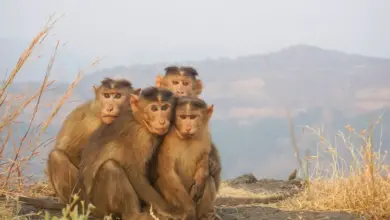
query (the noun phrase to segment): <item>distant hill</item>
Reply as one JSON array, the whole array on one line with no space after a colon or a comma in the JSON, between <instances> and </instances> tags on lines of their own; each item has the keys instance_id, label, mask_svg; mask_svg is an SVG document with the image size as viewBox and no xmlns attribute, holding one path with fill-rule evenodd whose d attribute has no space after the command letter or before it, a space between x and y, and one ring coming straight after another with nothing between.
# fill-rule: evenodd
<instances>
[{"instance_id":1,"label":"distant hill","mask_svg":"<svg viewBox=\"0 0 390 220\"><path fill-rule=\"evenodd\" d=\"M55 51L55 44L51 44L50 42L44 42L41 44L37 44L34 49L31 55L21 70L15 80L25 82L41 80L45 75L48 63ZM51 73L52 79L70 81L77 75L78 71L90 64L67 50L66 44L60 43L53 68ZM9 75L16 64L21 54L27 49L31 42L22 40L0 38L0 80L4 79L5 75Z\"/></svg>"},{"instance_id":2,"label":"distant hill","mask_svg":"<svg viewBox=\"0 0 390 220\"><path fill-rule=\"evenodd\" d=\"M192 65L197 68L205 88L202 96L207 102L216 105L212 123L213 137L221 152L224 169L223 174L225 178L230 178L246 172L253 172L259 176L285 178L297 164L291 145L285 108L290 109L293 113L302 150L308 148L314 153L317 149L316 145L318 138L303 133L299 126L307 125L318 126L323 125L330 137L347 124L356 125L360 130L368 126L369 122L379 116L390 104L390 78L386 77L390 69L390 59L374 58L328 50L306 45L296 45L269 54L245 56L234 59L221 59L192 62L179 62L178 64ZM172 63L160 63L149 65L121 66L101 70L85 76L73 92L71 100L76 102L69 103L59 114L51 128L51 132L56 133L62 120L78 103L93 96L92 87L105 77L122 76L131 80L136 87L154 85L154 77ZM64 92L68 84L56 83L57 89L44 96L46 102L57 101ZM10 89L15 93L21 91L26 85L16 84ZM389 120L385 120L382 127L386 132L389 128ZM44 118L47 114L42 113L39 117Z\"/></svg>"}]
</instances>

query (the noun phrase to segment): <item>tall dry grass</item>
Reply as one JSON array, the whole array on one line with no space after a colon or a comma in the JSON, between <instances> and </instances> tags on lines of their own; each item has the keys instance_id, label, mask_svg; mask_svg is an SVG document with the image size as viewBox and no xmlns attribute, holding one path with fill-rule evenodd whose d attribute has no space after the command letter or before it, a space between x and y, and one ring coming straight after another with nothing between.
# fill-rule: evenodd
<instances>
[{"instance_id":1,"label":"tall dry grass","mask_svg":"<svg viewBox=\"0 0 390 220\"><path fill-rule=\"evenodd\" d=\"M390 195L389 164L385 162L387 151L382 152L381 147L382 141L378 140L379 146L374 146L373 142L374 130L381 121L382 115L374 124L367 129L358 132L350 125L345 126L345 131L337 133L334 144L324 137L324 133L321 129L317 129L307 126L304 128L315 134L319 139L320 144L317 150L317 154L313 156L306 156L306 158L298 158L302 163L307 186L302 193L295 197L281 202L281 206L289 209L300 210L320 210L322 211L335 210L351 212L360 214L371 219L390 219ZM342 147L349 155L342 154ZM308 169L311 164L313 169Z\"/></svg>"},{"instance_id":2,"label":"tall dry grass","mask_svg":"<svg viewBox=\"0 0 390 220\"><path fill-rule=\"evenodd\" d=\"M6 80L3 81L0 90L0 113L1 111L0 125L0 194L13 196L24 193L26 180L24 173L26 167L32 160L38 156L40 148L53 142L55 137L43 139L46 130L50 123L69 97L72 91L82 77L84 71L80 71L75 79L68 87L65 93L54 106L51 110L51 113L47 119L41 122L35 120L38 111L41 106L41 100L45 93L53 84L55 80L49 80L51 71L54 64L59 46L59 41L57 42L50 60L47 66L46 73L39 88L31 95L26 97L26 94L8 94L8 88L14 83L14 79L33 53L37 46L43 43L50 32L59 19L54 20L52 16L44 27L33 39L28 47L20 56L14 68ZM33 111L31 117L27 122L28 126L23 135L19 137L12 131L18 125L18 121L24 112L28 111L33 104ZM90 65L90 67L94 66L99 63L99 59ZM9 152L12 147L11 154L5 154L7 147ZM10 140L19 139L16 143Z\"/></svg>"},{"instance_id":3,"label":"tall dry grass","mask_svg":"<svg viewBox=\"0 0 390 220\"><path fill-rule=\"evenodd\" d=\"M54 20L52 16L42 30L35 36L26 50L21 54L10 75L2 82L0 90L0 191L0 195L7 195L8 201L0 201L0 216L8 218L27 219L29 216L14 216L15 210L7 204L12 198L22 194L37 194L42 195L43 192L50 194L47 184L35 184L34 187L25 187L27 178L25 175L25 169L31 161L39 155L39 149L55 140L55 138L43 138L46 130L55 116L70 96L72 91L81 79L85 70L79 72L76 78L68 87L65 93L53 107L48 118L42 122L34 121L41 105L41 101L44 94L55 81L49 80L51 71L54 64L59 46L59 41L57 42L50 60L47 66L46 73L39 88L31 95L26 97L26 94L10 94L7 92L19 72L32 55L36 47L43 43L51 30L59 19ZM24 134L20 137L13 131L24 112L28 111L33 104L33 111L31 117L28 121L28 126ZM70 210L70 204L63 211L63 215L60 219L87 219L90 211L90 207L83 213L77 213L77 208ZM100 60L97 60L88 67L96 66ZM6 147L8 151L13 148L10 154L5 155ZM47 213L44 219L50 219ZM10 140L16 140L16 143ZM53 219L59 219L54 217Z\"/></svg>"}]
</instances>

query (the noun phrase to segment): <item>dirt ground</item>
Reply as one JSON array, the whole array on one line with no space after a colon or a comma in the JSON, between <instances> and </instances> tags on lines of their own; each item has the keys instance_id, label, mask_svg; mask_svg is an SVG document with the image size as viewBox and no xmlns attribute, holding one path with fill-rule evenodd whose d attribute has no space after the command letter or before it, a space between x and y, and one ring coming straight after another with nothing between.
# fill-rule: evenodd
<instances>
[{"instance_id":1,"label":"dirt ground","mask_svg":"<svg viewBox=\"0 0 390 220\"><path fill-rule=\"evenodd\" d=\"M340 212L322 212L302 211L298 212L279 209L276 204L284 199L293 196L301 190L303 182L296 180L285 181L281 180L265 179L257 180L252 174L248 174L236 178L232 180L225 181L221 186L218 197L215 204L219 215L225 220L288 220L292 219L309 220L348 220L365 219L356 215ZM35 206L27 205L21 205L18 215L23 215L39 211ZM58 216L61 212L58 210L51 210L51 216ZM30 217L30 219L43 219L43 215L40 216ZM10 219L8 218L0 218L1 219Z\"/></svg>"},{"instance_id":2,"label":"dirt ground","mask_svg":"<svg viewBox=\"0 0 390 220\"><path fill-rule=\"evenodd\" d=\"M309 220L348 220L365 219L358 216L347 213L339 212L323 212L301 211L301 212L282 210L275 207L276 203L292 196L293 196L300 191L303 185L302 181L293 180L289 181L266 179L257 180L252 174L247 174L225 182L220 190L219 197L216 202L218 213L225 220L239 220L243 219L248 220L288 220L292 219Z\"/></svg>"}]
</instances>

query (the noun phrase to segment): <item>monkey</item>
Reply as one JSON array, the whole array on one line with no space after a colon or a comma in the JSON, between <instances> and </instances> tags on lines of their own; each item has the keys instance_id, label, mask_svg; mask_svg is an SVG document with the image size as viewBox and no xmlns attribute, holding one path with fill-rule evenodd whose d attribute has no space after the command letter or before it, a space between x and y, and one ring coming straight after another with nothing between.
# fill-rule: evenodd
<instances>
[{"instance_id":1,"label":"monkey","mask_svg":"<svg viewBox=\"0 0 390 220\"><path fill-rule=\"evenodd\" d=\"M81 188L81 196L86 203L91 203L96 207L92 213L98 217L110 214L121 215L123 219L148 219L152 216L142 212L141 201L150 205L157 211L167 217L174 218L181 218L184 214L184 210L168 204L165 200L150 183L148 177L148 168L149 162L156 149L161 143L163 137L168 131L173 119L173 110L176 104L176 99L171 91L164 88L148 87L141 90L139 95L130 95L130 103L132 114L125 114L121 115L109 125L105 125L98 129L90 138L82 154L79 173L79 177Z\"/></svg>"},{"instance_id":2,"label":"monkey","mask_svg":"<svg viewBox=\"0 0 390 220\"><path fill-rule=\"evenodd\" d=\"M203 88L202 81L195 78L198 74L196 70L192 67L187 67L169 66L164 69L165 71L165 76L160 75L156 76L156 86L169 89L174 92L178 96L199 96L201 93Z\"/></svg>"},{"instance_id":3,"label":"monkey","mask_svg":"<svg viewBox=\"0 0 390 220\"><path fill-rule=\"evenodd\" d=\"M199 97L203 89L203 85L201 80L196 78L199 74L195 68L188 66L181 67L175 66L169 66L164 69L166 71L164 76L160 75L156 76L156 86L158 87L170 89L177 96L184 96ZM219 191L221 179L221 161L220 157L219 152L215 144L212 141L211 151L209 157L209 162L210 174L214 179L216 186L217 191ZM152 174L152 179L155 178Z\"/></svg>"},{"instance_id":4,"label":"monkey","mask_svg":"<svg viewBox=\"0 0 390 220\"><path fill-rule=\"evenodd\" d=\"M119 115L120 111L127 111L130 107L128 100L130 94L139 92L140 89L134 89L131 82L125 79L115 80L110 78L106 78L101 81L101 86L93 86L95 98L84 103L75 108L65 119L59 132L57 135L55 144L53 150L48 154L47 171L49 182L61 202L65 203L69 203L76 183L82 148L87 142L90 135L103 124L109 124L113 122L115 118Z\"/></svg>"},{"instance_id":5,"label":"monkey","mask_svg":"<svg viewBox=\"0 0 390 220\"><path fill-rule=\"evenodd\" d=\"M196 217L196 219L221 219L214 211L213 203L217 193L215 187L214 179L209 177L209 156L211 149L211 134L209 128L209 121L213 112L214 105L207 106L204 100L194 97L180 97L177 101L174 124L165 137L160 147L157 158L157 179L155 185L167 201L184 209L189 217Z\"/></svg>"}]
</instances>

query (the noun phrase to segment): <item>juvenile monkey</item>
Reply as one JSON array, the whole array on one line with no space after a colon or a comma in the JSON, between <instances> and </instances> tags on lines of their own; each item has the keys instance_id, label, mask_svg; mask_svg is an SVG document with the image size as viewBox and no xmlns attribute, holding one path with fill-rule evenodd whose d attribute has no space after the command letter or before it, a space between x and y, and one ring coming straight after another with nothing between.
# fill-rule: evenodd
<instances>
[{"instance_id":1,"label":"juvenile monkey","mask_svg":"<svg viewBox=\"0 0 390 220\"><path fill-rule=\"evenodd\" d=\"M156 76L156 86L159 87L166 88L170 90L180 97L183 96L197 97L201 94L203 89L203 85L201 80L196 78L198 76L198 72L192 67L187 66L183 67L173 66L169 66L165 68L165 75L163 76L160 75ZM209 156L209 162L210 174L214 179L216 186L217 192L220 186L221 172L221 162L219 152L214 143L212 142L210 155Z\"/></svg>"},{"instance_id":2,"label":"juvenile monkey","mask_svg":"<svg viewBox=\"0 0 390 220\"><path fill-rule=\"evenodd\" d=\"M109 214L114 214L121 215L123 219L148 219L152 217L147 214L141 212L141 200L153 206L153 208L167 217L180 218L184 215L184 211L169 204L163 198L152 186L147 178L149 162L156 149L160 144L163 136L167 133L171 124L172 116L176 101L171 91L165 89L153 87L142 89L139 96L135 95L131 95L129 100L131 105L132 114L124 114L110 124L103 126L92 135L82 154L79 176L81 184L82 196L87 203L91 202L95 206L94 213L98 218Z\"/></svg>"},{"instance_id":3,"label":"juvenile monkey","mask_svg":"<svg viewBox=\"0 0 390 220\"><path fill-rule=\"evenodd\" d=\"M54 148L48 155L47 172L49 181L53 188L56 195L60 198L61 202L66 203L70 202L70 197L75 187L82 149L86 144L89 137L94 131L102 125L112 123L121 111L129 111L130 107L128 100L130 95L135 92L139 92L139 90L134 90L130 81L126 80L114 80L110 78L105 78L99 87L93 86L95 94L95 99L86 102L75 108L66 118L56 138L56 142Z\"/></svg>"},{"instance_id":4,"label":"juvenile monkey","mask_svg":"<svg viewBox=\"0 0 390 220\"><path fill-rule=\"evenodd\" d=\"M167 201L179 207L183 207L187 214L188 219L194 216L198 219L221 219L214 211L213 203L217 193L215 187L214 179L209 177L209 156L211 149L211 135L209 129L209 121L213 112L213 105L207 106L205 102L201 99L193 97L180 97L177 102L174 125L165 137L159 151L157 158L157 176L156 187L162 194Z\"/></svg>"}]
</instances>

